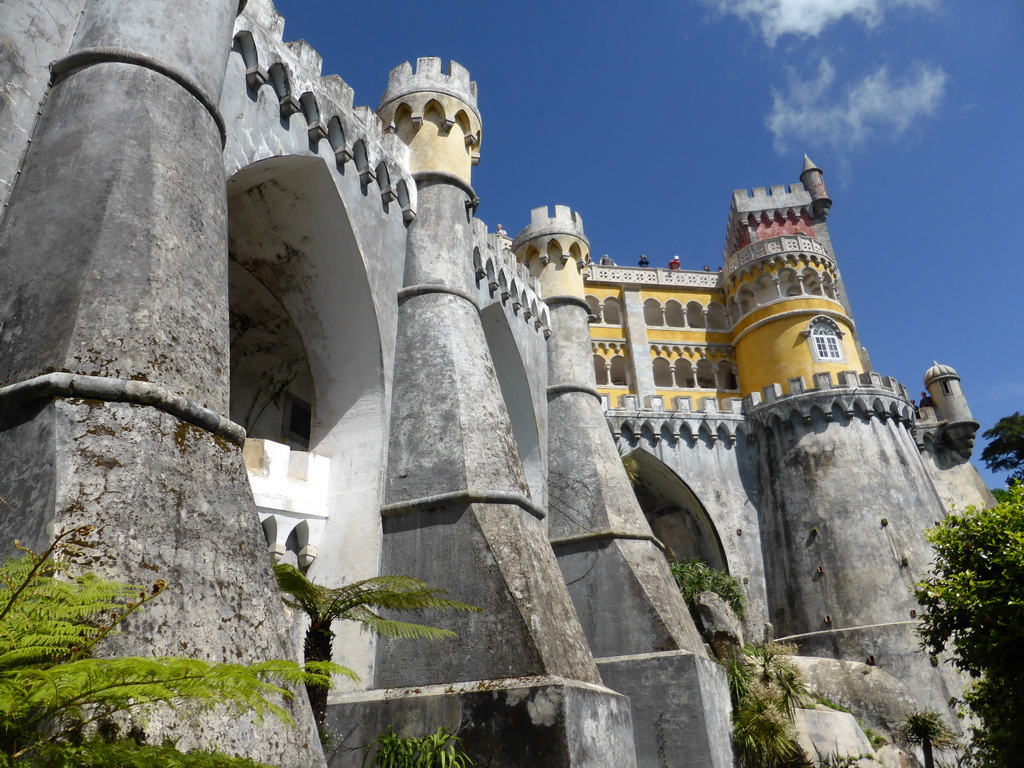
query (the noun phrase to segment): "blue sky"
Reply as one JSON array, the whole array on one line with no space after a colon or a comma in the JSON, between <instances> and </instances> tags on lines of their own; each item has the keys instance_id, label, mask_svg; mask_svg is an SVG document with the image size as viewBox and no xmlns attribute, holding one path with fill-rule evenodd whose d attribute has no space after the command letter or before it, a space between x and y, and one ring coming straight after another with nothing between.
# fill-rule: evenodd
<instances>
[{"instance_id":1,"label":"blue sky","mask_svg":"<svg viewBox=\"0 0 1024 768\"><path fill-rule=\"evenodd\" d=\"M286 20L285 39L307 39L324 57L324 74L338 74L356 90L356 103L376 106L391 67L424 55L463 63L479 83L483 127L482 162L473 175L483 221L515 233L528 223L530 208L558 202L581 212L594 254L609 253L621 264L632 263L642 251L658 266L679 253L684 269L720 265L732 189L798 182L803 151L823 170L834 203L828 225L859 330L877 372L897 377L916 393L933 358L957 369L982 430L1024 406L1024 356L1021 335L1024 275L1024 220L1018 207L1024 180L1024 4L1019 0L654 0L639 3L579 2L341 2L337 0L276 0ZM990 487L1004 480L981 469Z\"/></svg>"}]
</instances>

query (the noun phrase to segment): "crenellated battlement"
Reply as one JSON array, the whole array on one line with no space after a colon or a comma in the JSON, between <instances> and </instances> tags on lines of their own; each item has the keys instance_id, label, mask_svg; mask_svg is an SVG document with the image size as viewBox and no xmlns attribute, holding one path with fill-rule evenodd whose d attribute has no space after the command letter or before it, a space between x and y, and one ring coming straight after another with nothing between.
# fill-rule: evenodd
<instances>
[{"instance_id":1,"label":"crenellated battlement","mask_svg":"<svg viewBox=\"0 0 1024 768\"><path fill-rule=\"evenodd\" d=\"M251 0L236 20L232 53L240 58L245 71L245 86L253 100L273 99L283 126L305 133L310 154L333 156L333 162L340 172L353 166L364 188L374 182L383 204L398 203L397 208L408 223L416 214L416 187L408 170L409 149L396 137L386 134L373 108L354 105L354 90L337 75L322 76L322 56L304 40L283 42L284 21L270 0Z\"/></svg>"},{"instance_id":2,"label":"crenellated battlement","mask_svg":"<svg viewBox=\"0 0 1024 768\"><path fill-rule=\"evenodd\" d=\"M517 261L511 251L507 250L499 240L499 235L489 232L486 223L475 218L472 224L476 242L474 250L474 268L476 284L481 293L481 307L490 303L498 302L514 316L519 318L547 338L550 334L549 308L542 299L537 277L531 274L526 265Z\"/></svg>"},{"instance_id":3,"label":"crenellated battlement","mask_svg":"<svg viewBox=\"0 0 1024 768\"><path fill-rule=\"evenodd\" d=\"M580 257L589 253L589 241L584 233L582 216L567 206L555 204L553 216L548 206L542 206L531 210L531 223L517 234L512 243L512 250L517 253L524 245L533 244L542 255L546 253L546 245L533 242L539 240L549 241L558 239L563 252L567 253L573 241L578 241L577 246L580 250Z\"/></svg>"},{"instance_id":4,"label":"crenellated battlement","mask_svg":"<svg viewBox=\"0 0 1024 768\"><path fill-rule=\"evenodd\" d=\"M617 408L608 408L606 418L616 442L634 446L643 439L655 446L662 441L674 446L684 440L692 447L699 445L713 448L716 444L734 445L740 436L746 436L748 429L744 403L740 398L726 398L720 403L716 397L698 398L695 406L691 397L673 397L673 409L665 409L664 398L657 396L646 397L644 407L640 407L636 395L620 396Z\"/></svg>"},{"instance_id":5,"label":"crenellated battlement","mask_svg":"<svg viewBox=\"0 0 1024 768\"><path fill-rule=\"evenodd\" d=\"M789 394L784 394L782 385L777 383L765 387L761 393L753 393L744 399L746 411L752 422L763 428L775 429L781 426L811 425L816 422L849 421L855 419L866 422L876 418L883 423L890 420L909 428L915 423L914 405L907 388L897 380L872 372L858 374L853 371L840 372L836 380L827 372L814 374L812 386L808 386L801 376L788 381Z\"/></svg>"},{"instance_id":6,"label":"crenellated battlement","mask_svg":"<svg viewBox=\"0 0 1024 768\"><path fill-rule=\"evenodd\" d=\"M437 57L426 57L417 59L415 72L409 62L404 62L390 71L386 92L381 97L379 109L383 109L389 103L416 93L445 94L463 102L474 110L479 118L477 99L478 95L476 81L471 81L469 71L459 63L450 60L447 73L442 70L442 60Z\"/></svg>"},{"instance_id":7,"label":"crenellated battlement","mask_svg":"<svg viewBox=\"0 0 1024 768\"><path fill-rule=\"evenodd\" d=\"M884 422L891 420L909 428L915 421L914 407L907 388L895 379L872 372L863 374L850 371L840 373L835 380L828 372L816 374L810 385L800 376L787 381L788 394L778 382L743 398L698 397L673 397L669 407L662 396L648 396L642 404L636 395L621 395L613 406L604 395L607 421L616 439L634 443L645 435L655 443L669 437L673 444L686 434L690 443L702 438L705 444L711 446L724 437L734 443L738 434L754 438L753 426L767 428L798 424L809 426L817 421L828 422L858 418L865 422L875 419Z\"/></svg>"},{"instance_id":8,"label":"crenellated battlement","mask_svg":"<svg viewBox=\"0 0 1024 768\"><path fill-rule=\"evenodd\" d=\"M797 233L792 235L784 235L754 242L726 257L724 273L727 281L731 279L734 284L738 281L738 271L751 272L764 262L796 264L800 261L826 267L834 271L836 266L834 260L825 247L816 239L806 235Z\"/></svg>"},{"instance_id":9,"label":"crenellated battlement","mask_svg":"<svg viewBox=\"0 0 1024 768\"><path fill-rule=\"evenodd\" d=\"M811 196L802 183L793 183L789 185L774 185L770 187L757 187L750 190L744 189L734 190L732 206L734 210L740 213L758 213L772 211L784 211L790 209L798 209L810 205L812 201Z\"/></svg>"}]
</instances>

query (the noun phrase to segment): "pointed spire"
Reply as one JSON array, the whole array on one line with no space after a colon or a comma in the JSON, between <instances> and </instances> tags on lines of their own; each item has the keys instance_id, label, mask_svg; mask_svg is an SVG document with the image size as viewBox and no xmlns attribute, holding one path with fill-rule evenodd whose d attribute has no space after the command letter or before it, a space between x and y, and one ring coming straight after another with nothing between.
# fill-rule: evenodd
<instances>
[{"instance_id":1,"label":"pointed spire","mask_svg":"<svg viewBox=\"0 0 1024 768\"><path fill-rule=\"evenodd\" d=\"M803 157L803 168L800 179L806 189L810 194L812 199L814 216L822 221L826 220L832 203L826 189L821 169L816 166L806 153Z\"/></svg>"}]
</instances>

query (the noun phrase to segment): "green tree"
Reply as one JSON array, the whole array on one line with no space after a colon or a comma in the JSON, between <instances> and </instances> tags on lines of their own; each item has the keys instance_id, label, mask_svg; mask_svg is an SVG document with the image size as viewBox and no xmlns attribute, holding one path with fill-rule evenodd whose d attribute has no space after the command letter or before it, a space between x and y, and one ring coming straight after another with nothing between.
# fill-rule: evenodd
<instances>
[{"instance_id":1,"label":"green tree","mask_svg":"<svg viewBox=\"0 0 1024 768\"><path fill-rule=\"evenodd\" d=\"M148 588L107 581L89 572L74 573L82 566L93 528L86 526L60 532L51 546L40 555L15 542L23 557L6 560L0 568L0 765L53 766L255 766L254 762L203 753L181 753L171 747L144 745L141 728L131 729L133 716L143 716L153 706L203 708L218 706L243 717L273 715L290 724L290 716L278 702L293 695L286 686L294 684L329 686L335 664L301 666L291 661L270 661L254 665L216 664L185 658L95 658L95 654L105 639L116 633L125 619L162 593L167 585L160 579Z\"/></svg>"},{"instance_id":2,"label":"green tree","mask_svg":"<svg viewBox=\"0 0 1024 768\"><path fill-rule=\"evenodd\" d=\"M424 582L411 577L392 575L379 576L334 588L315 584L296 568L287 564L275 564L274 571L286 603L306 614L310 621L304 640L304 652L307 663L317 664L331 661L335 634L332 629L333 622L343 620L356 621L373 634L389 638L439 639L453 637L455 633L449 630L385 618L377 612L382 610L419 612L430 610L480 611L477 607L443 597L448 590L428 587ZM327 691L321 686L309 685L307 691L317 725L322 729L326 713ZM349 669L344 671L350 677L356 677Z\"/></svg>"},{"instance_id":3,"label":"green tree","mask_svg":"<svg viewBox=\"0 0 1024 768\"><path fill-rule=\"evenodd\" d=\"M935 764L933 753L934 749L941 750L952 747L956 744L955 735L943 721L938 713L932 710L925 710L909 714L901 724L896 735L899 740L907 744L922 746L925 763L925 768L934 768Z\"/></svg>"},{"instance_id":4,"label":"green tree","mask_svg":"<svg viewBox=\"0 0 1024 768\"><path fill-rule=\"evenodd\" d=\"M1001 418L994 427L984 432L982 436L991 441L984 449L981 456L987 467L994 472L999 471L1010 471L1009 481L1024 481L1024 415L1016 411L1013 415Z\"/></svg>"},{"instance_id":5,"label":"green tree","mask_svg":"<svg viewBox=\"0 0 1024 768\"><path fill-rule=\"evenodd\" d=\"M967 508L962 514L951 514L927 535L934 548L934 565L930 576L916 586L915 595L926 611L919 628L925 647L934 655L948 648L954 665L976 681L964 693L964 701L980 724L972 728L969 756L977 766L1002 766L1018 764L1024 751L1024 731L1019 724L1024 720L1024 636L1024 482L1009 487L1010 499L990 509Z\"/></svg>"}]
</instances>

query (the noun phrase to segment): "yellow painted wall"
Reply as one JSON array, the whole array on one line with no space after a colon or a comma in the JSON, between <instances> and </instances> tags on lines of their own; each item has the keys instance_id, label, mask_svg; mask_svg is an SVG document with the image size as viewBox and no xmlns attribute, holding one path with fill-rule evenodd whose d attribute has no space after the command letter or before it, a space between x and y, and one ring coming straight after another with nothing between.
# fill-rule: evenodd
<instances>
[{"instance_id":1,"label":"yellow painted wall","mask_svg":"<svg viewBox=\"0 0 1024 768\"><path fill-rule=\"evenodd\" d=\"M813 373L832 372L834 382L838 373L851 370L861 373L863 369L855 348L850 324L844 316L828 315L845 333L841 340L845 362L814 362L809 340L801 334L816 315L821 314L817 309L825 308L835 311L835 302L803 299L784 302L754 313L738 326L736 335L767 317L768 321L744 334L735 345L740 384L745 395L774 383L781 384L784 392L789 392L788 378L803 376L807 387L813 386ZM808 313L769 319L795 309L807 309ZM826 307L814 307L815 303Z\"/></svg>"},{"instance_id":2,"label":"yellow painted wall","mask_svg":"<svg viewBox=\"0 0 1024 768\"><path fill-rule=\"evenodd\" d=\"M560 259L550 261L544 268L540 275L540 284L544 298L559 295L569 295L584 298L583 278L574 259L570 258L564 261Z\"/></svg>"},{"instance_id":3,"label":"yellow painted wall","mask_svg":"<svg viewBox=\"0 0 1024 768\"><path fill-rule=\"evenodd\" d=\"M457 122L447 134L442 131L443 116L438 110L429 109L424 113L422 123L418 128L409 117L404 117L396 127L398 135L410 149L410 168L413 172L429 170L437 170L452 173L470 184L472 165L471 150L466 144L464 131Z\"/></svg>"}]
</instances>

